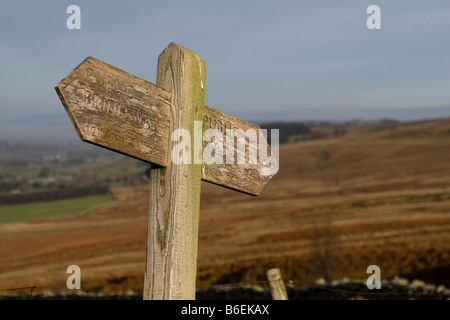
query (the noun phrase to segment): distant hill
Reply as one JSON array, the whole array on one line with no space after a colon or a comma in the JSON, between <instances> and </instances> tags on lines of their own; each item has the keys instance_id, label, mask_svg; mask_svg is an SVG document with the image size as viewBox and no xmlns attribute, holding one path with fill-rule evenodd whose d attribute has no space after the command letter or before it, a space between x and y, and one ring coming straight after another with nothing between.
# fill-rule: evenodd
<instances>
[{"instance_id":1,"label":"distant hill","mask_svg":"<svg viewBox=\"0 0 450 320\"><path fill-rule=\"evenodd\" d=\"M378 265L381 270L381 279L388 279L396 275L412 279L419 277L431 283L450 285L449 269L450 265L450 118L433 120L348 127L345 135L330 135L323 139L288 143L280 146L280 169L260 196L253 197L206 183L202 183L198 260L198 288L219 284L264 284L266 280L265 272L272 267L280 268L285 281L295 286L311 283L314 279L323 278L327 281L344 278L367 279L366 268L371 265ZM147 186L140 189L124 188L114 190L117 199L78 218L0 226L0 243L9 243L2 247L0 282L6 288L37 286L36 292L49 289L59 292L65 288L64 269L74 261L83 267L83 287L90 288L100 283L104 292L135 290L142 292L146 250L148 191Z\"/></svg>"},{"instance_id":2,"label":"distant hill","mask_svg":"<svg viewBox=\"0 0 450 320\"><path fill-rule=\"evenodd\" d=\"M355 120L372 121L383 119L391 119L401 121L413 121L447 117L450 117L450 106L444 106L440 107L404 108L399 109L393 108L314 108L300 107L295 109L283 110L276 108L273 110L262 110L257 112L243 109L235 112L227 112L229 114L250 122L257 124L280 122L318 122L322 121L333 122L343 122ZM73 127L67 114L62 111L62 113L42 115L34 115L10 118L0 118L0 140L14 140L33 139L37 140L48 139L60 141L75 140L79 138Z\"/></svg>"},{"instance_id":3,"label":"distant hill","mask_svg":"<svg viewBox=\"0 0 450 320\"><path fill-rule=\"evenodd\" d=\"M356 120L373 121L383 119L392 119L400 121L408 121L427 120L439 118L450 117L450 104L449 106L433 107L416 107L394 108L385 107L367 108L315 108L301 107L293 109L283 110L276 108L272 110L262 110L256 113L252 110L239 110L233 115L251 122L258 123L277 121L297 121L306 122L311 121L318 122L322 121L335 122L342 122Z\"/></svg>"},{"instance_id":4,"label":"distant hill","mask_svg":"<svg viewBox=\"0 0 450 320\"><path fill-rule=\"evenodd\" d=\"M18 118L0 119L0 140L19 141L27 140L30 141L38 141L47 140L55 142L68 141L79 139L77 134L67 114L60 114L38 115L19 117Z\"/></svg>"}]
</instances>

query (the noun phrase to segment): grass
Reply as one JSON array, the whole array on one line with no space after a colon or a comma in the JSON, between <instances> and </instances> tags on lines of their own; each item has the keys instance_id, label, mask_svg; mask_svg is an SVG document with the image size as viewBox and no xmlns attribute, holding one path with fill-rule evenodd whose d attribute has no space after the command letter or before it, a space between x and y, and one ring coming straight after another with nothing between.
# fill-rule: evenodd
<instances>
[{"instance_id":1,"label":"grass","mask_svg":"<svg viewBox=\"0 0 450 320\"><path fill-rule=\"evenodd\" d=\"M85 163L75 164L62 164L57 166L58 173L71 175L76 174L82 170L86 170L86 171L91 173L96 172L100 178L107 178L113 175L117 175L124 172L125 169L130 173L139 172L145 170L145 166L139 166L137 160L129 158L122 158L118 159L108 159L98 162Z\"/></svg>"},{"instance_id":2,"label":"grass","mask_svg":"<svg viewBox=\"0 0 450 320\"><path fill-rule=\"evenodd\" d=\"M38 176L40 169L45 166L49 168L52 175L77 175L82 169L91 174L95 172L99 178L107 178L113 175L117 175L124 172L124 170L129 173L137 173L145 170L145 163L131 158L109 158L96 162L72 163L68 163L50 164L50 163L38 165L30 165L26 167L0 166L0 175L10 175L10 176L34 178Z\"/></svg>"},{"instance_id":3,"label":"grass","mask_svg":"<svg viewBox=\"0 0 450 320\"><path fill-rule=\"evenodd\" d=\"M98 204L106 203L109 199L108 195L95 195L72 199L57 200L53 201L28 203L24 204L6 205L0 206L0 224L4 224L18 222L47 219L48 218L72 217Z\"/></svg>"}]
</instances>

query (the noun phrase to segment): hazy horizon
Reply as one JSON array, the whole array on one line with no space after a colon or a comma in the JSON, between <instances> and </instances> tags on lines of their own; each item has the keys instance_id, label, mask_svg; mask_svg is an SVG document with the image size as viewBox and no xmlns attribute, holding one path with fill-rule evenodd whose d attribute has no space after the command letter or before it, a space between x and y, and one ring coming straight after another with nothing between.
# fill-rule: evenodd
<instances>
[{"instance_id":1,"label":"hazy horizon","mask_svg":"<svg viewBox=\"0 0 450 320\"><path fill-rule=\"evenodd\" d=\"M371 122L386 119L394 120L405 122L427 120L450 117L450 106L430 108L411 108L405 109L373 108L360 109L350 108L344 108L337 110L321 108L305 110L290 110L290 112L284 112L281 116L275 112L271 113L267 112L258 113L257 117L251 113L245 114L241 114L241 119L260 125L261 124L271 122L319 122L324 121L332 123L342 123L355 120ZM48 139L56 142L61 141L69 141L80 140L70 120L68 115L65 113L59 113L36 115L30 115L7 118L0 118L0 141L10 140L11 141ZM236 116L236 114L230 114Z\"/></svg>"}]
</instances>

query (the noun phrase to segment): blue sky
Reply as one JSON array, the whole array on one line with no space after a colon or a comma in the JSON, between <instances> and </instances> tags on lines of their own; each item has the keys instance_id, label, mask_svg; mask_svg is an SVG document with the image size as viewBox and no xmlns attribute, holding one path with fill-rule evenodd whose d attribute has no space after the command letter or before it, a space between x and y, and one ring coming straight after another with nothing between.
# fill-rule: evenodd
<instances>
[{"instance_id":1,"label":"blue sky","mask_svg":"<svg viewBox=\"0 0 450 320\"><path fill-rule=\"evenodd\" d=\"M350 0L334 1L245 1L170 1L39 1L3 0L0 5L0 115L5 119L14 117L65 113L53 87L87 56L92 56L154 83L156 76L157 56L172 41L196 52L207 63L206 104L229 114L247 119L259 119L269 114L282 120L292 120L292 114L301 116L303 110L320 109L334 110L338 113L341 108L367 109L372 108L430 108L450 105L450 1L363 1ZM367 6L377 4L381 9L381 30L369 30L366 26ZM81 30L66 29L67 7L74 4L81 8Z\"/></svg>"}]
</instances>

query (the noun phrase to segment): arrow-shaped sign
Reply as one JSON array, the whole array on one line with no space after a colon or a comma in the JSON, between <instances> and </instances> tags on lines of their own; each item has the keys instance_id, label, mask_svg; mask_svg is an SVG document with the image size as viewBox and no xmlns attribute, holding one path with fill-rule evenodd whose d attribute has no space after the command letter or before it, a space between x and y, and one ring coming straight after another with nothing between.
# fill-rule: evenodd
<instances>
[{"instance_id":1,"label":"arrow-shaped sign","mask_svg":"<svg viewBox=\"0 0 450 320\"><path fill-rule=\"evenodd\" d=\"M168 149L170 139L182 139L170 132L170 109L173 93L94 58L88 57L55 87L58 94L81 140L92 143L129 156L163 167L167 166L168 161L173 161L174 151ZM188 159L194 164L202 164L202 180L253 195L259 195L278 169L277 160L271 153L264 135L260 127L205 106L201 130L193 133L188 129L194 148L180 151L188 154ZM202 157L198 158L200 162L196 162L195 149L197 145L202 145ZM209 157L205 157L205 150Z\"/></svg>"}]
</instances>

